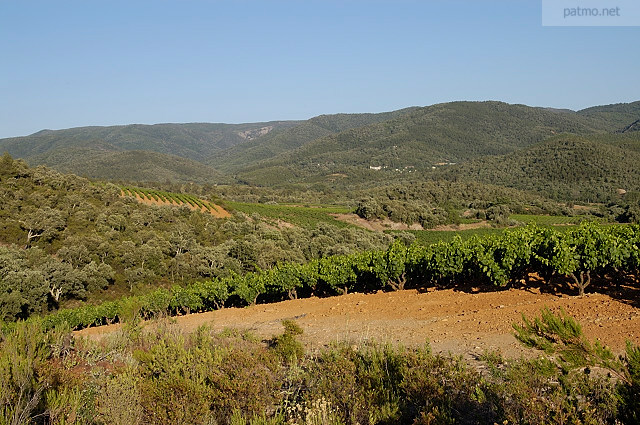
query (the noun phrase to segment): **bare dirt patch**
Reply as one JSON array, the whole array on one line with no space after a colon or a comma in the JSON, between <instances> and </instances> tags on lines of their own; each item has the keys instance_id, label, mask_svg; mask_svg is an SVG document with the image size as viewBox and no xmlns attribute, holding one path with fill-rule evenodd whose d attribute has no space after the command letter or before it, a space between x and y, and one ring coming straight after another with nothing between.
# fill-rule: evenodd
<instances>
[{"instance_id":1,"label":"bare dirt patch","mask_svg":"<svg viewBox=\"0 0 640 425\"><path fill-rule=\"evenodd\" d=\"M620 354L624 349L626 339L640 345L640 309L621 299L605 294L589 294L583 297L544 293L535 288L530 290L516 289L478 293L449 290L430 290L426 292L411 290L385 293L365 294L355 293L337 297L301 299L241 308L231 308L205 313L188 315L175 318L176 324L189 333L205 323L218 330L233 328L248 330L265 339L282 332L281 320L294 319L305 330L301 338L309 350L316 350L332 342L345 340L357 343L368 341L399 343L409 346L417 346L429 341L434 351L465 355L471 358L488 350L499 350L511 358L530 351L522 348L513 335L512 323L521 321L522 313L528 317L537 316L545 306L557 312L562 309L580 322L587 337L599 340ZM81 330L77 334L97 339L118 329L119 324Z\"/></svg>"},{"instance_id":2,"label":"bare dirt patch","mask_svg":"<svg viewBox=\"0 0 640 425\"><path fill-rule=\"evenodd\" d=\"M486 221L479 221L480 222L444 225L436 226L432 228L426 229L424 230L435 231L452 231L469 230L481 228L488 228L492 226Z\"/></svg>"},{"instance_id":3,"label":"bare dirt patch","mask_svg":"<svg viewBox=\"0 0 640 425\"><path fill-rule=\"evenodd\" d=\"M423 228L420 224L416 223L409 225L392 221L387 219L383 220L367 220L360 217L356 214L351 213L349 214L329 214L338 220L370 230L374 231L395 230L423 230Z\"/></svg>"},{"instance_id":4,"label":"bare dirt patch","mask_svg":"<svg viewBox=\"0 0 640 425\"><path fill-rule=\"evenodd\" d=\"M492 227L487 221L482 221L471 223L454 224L437 226L435 227L426 229L418 223L408 225L404 223L395 222L388 219L380 220L368 220L360 217L357 214L351 213L347 214L330 214L338 220L370 230L374 231L397 230L417 230L440 231L454 231L467 230Z\"/></svg>"}]
</instances>

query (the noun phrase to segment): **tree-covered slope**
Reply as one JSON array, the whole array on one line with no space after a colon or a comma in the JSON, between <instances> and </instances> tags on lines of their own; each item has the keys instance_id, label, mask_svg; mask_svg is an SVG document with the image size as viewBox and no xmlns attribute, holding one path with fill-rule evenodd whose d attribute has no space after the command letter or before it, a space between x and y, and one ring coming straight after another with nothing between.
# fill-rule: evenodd
<instances>
[{"instance_id":1,"label":"tree-covered slope","mask_svg":"<svg viewBox=\"0 0 640 425\"><path fill-rule=\"evenodd\" d=\"M595 121L576 113L495 102L453 102L416 109L398 117L382 122L345 131L313 141L296 150L283 153L271 160L247 166L239 175L247 181L269 181L270 174L275 179L294 181L301 176L305 179L318 174L346 173L378 166L401 170L407 167L418 169L428 169L440 163L456 163L488 155L500 155L530 146L558 133L590 134L609 132L616 127L600 119Z\"/></svg>"},{"instance_id":2,"label":"tree-covered slope","mask_svg":"<svg viewBox=\"0 0 640 425\"><path fill-rule=\"evenodd\" d=\"M577 112L580 115L594 122L599 122L609 127L611 131L623 131L626 127L630 126L640 118L640 101L630 103L623 103L607 105L597 106L584 109Z\"/></svg>"},{"instance_id":3,"label":"tree-covered slope","mask_svg":"<svg viewBox=\"0 0 640 425\"><path fill-rule=\"evenodd\" d=\"M105 180L149 182L162 182L169 181L177 183L192 182L203 184L228 182L229 178L210 167L194 160L173 155L146 151L102 151L92 148L65 148L53 150L47 153L33 157L31 161L37 164L44 164L62 172L80 175L90 178Z\"/></svg>"},{"instance_id":4,"label":"tree-covered slope","mask_svg":"<svg viewBox=\"0 0 640 425\"><path fill-rule=\"evenodd\" d=\"M584 137L572 135L560 135L529 148L501 156L487 157L451 167L436 176L451 179L471 180L538 192L556 199L570 199L586 201L604 201L617 198L618 189L629 191L640 191L640 136L616 135Z\"/></svg>"},{"instance_id":5,"label":"tree-covered slope","mask_svg":"<svg viewBox=\"0 0 640 425\"><path fill-rule=\"evenodd\" d=\"M373 114L369 113L321 115L302 122L298 125L286 129L280 132L271 132L260 138L247 143L239 144L217 153L210 159L209 163L220 170L231 171L243 168L250 164L273 157L283 152L291 151L317 139L344 131L369 125L404 115L417 108L405 108L397 111Z\"/></svg>"},{"instance_id":6,"label":"tree-covered slope","mask_svg":"<svg viewBox=\"0 0 640 425\"><path fill-rule=\"evenodd\" d=\"M237 213L226 219L215 218L212 214L183 207L143 205L113 184L98 184L74 175L62 174L43 166L33 168L5 154L0 157L0 320L22 318L82 300L96 301L122 294L147 290L154 287L188 283L213 277L270 268L279 262L302 262L336 253L344 254L385 247L391 242L392 236L345 226L339 227L322 223L306 228L294 226L276 227L270 219ZM205 200L217 195L209 190L198 197Z\"/></svg>"},{"instance_id":7,"label":"tree-covered slope","mask_svg":"<svg viewBox=\"0 0 640 425\"><path fill-rule=\"evenodd\" d=\"M199 123L179 124L133 125L98 127L84 127L53 131L44 130L29 136L4 139L0 139L0 152L6 151L13 156L29 160L40 155L51 153L59 149L76 148L87 148L110 151L142 150L175 155L194 160L203 161L217 151L258 138L270 132L275 132L296 125L296 121L279 121L275 122L240 124L219 124Z\"/></svg>"},{"instance_id":8,"label":"tree-covered slope","mask_svg":"<svg viewBox=\"0 0 640 425\"><path fill-rule=\"evenodd\" d=\"M454 102L377 114L347 114L323 115L304 121L285 121L245 124L183 124L133 125L110 127L87 127L56 131L43 131L30 136L0 140L0 150L24 159L33 165L44 164L63 171L99 178L214 183L233 181L264 186L282 186L301 183L310 186L343 188L358 183L403 180L408 173L432 173L432 169L487 157L488 165L495 164L492 156L509 154L532 146L556 135L566 133L593 138L613 134L625 134L627 139L616 139L620 149L638 150L634 137L640 121L640 102L593 107L578 112L492 102ZM226 179L211 168L227 175ZM142 151L157 153L145 156Z\"/></svg>"}]
</instances>

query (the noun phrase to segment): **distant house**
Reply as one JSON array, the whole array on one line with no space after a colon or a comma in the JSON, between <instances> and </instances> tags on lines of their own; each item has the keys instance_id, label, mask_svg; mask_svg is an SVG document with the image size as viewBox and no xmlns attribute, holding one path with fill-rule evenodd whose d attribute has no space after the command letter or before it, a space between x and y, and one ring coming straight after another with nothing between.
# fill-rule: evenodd
<instances>
[{"instance_id":1,"label":"distant house","mask_svg":"<svg viewBox=\"0 0 640 425\"><path fill-rule=\"evenodd\" d=\"M382 168L382 166L370 166L369 168L372 170L381 170Z\"/></svg>"}]
</instances>

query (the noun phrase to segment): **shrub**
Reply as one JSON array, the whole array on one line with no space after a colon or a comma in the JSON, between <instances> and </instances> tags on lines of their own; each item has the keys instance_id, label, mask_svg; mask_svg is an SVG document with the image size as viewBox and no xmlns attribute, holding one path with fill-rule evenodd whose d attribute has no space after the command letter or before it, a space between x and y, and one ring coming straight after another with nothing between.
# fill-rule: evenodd
<instances>
[{"instance_id":1,"label":"shrub","mask_svg":"<svg viewBox=\"0 0 640 425\"><path fill-rule=\"evenodd\" d=\"M283 320L282 323L285 329L283 334L273 337L270 342L271 346L278 355L285 361L289 363L294 363L302 360L304 353L304 349L302 343L296 339L296 337L303 334L303 330L293 320Z\"/></svg>"}]
</instances>

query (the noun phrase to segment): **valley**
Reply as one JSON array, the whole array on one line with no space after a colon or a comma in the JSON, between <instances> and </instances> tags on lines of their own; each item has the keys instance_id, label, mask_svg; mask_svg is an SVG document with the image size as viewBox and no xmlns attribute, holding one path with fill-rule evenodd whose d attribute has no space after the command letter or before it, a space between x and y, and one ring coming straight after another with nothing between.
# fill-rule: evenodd
<instances>
[{"instance_id":1,"label":"valley","mask_svg":"<svg viewBox=\"0 0 640 425\"><path fill-rule=\"evenodd\" d=\"M346 419L333 405L356 406L361 419L370 411L392 424L415 416L415 407L404 398L423 399L407 385L424 385L415 371L428 370L448 378L425 392L449 394L458 383L474 392L460 392L459 406L474 403L483 412L470 410L470 416L519 423L532 388L566 404L532 413L542 423L570 408L587 410L590 402L611 418L617 414L592 394L598 389L621 409L634 408L625 391L635 391L633 377L640 338L638 295L640 266L640 133L635 131L640 102L597 107L575 112L493 102L454 102L377 114L329 114L302 121L279 121L243 124L174 124L76 128L0 140L0 291L0 372L16 358L24 358L38 391L48 391L42 405L81 406L80 389L93 384L103 396L119 381L134 404L128 408L116 398L91 398L102 419L121 411L151 418L156 405L161 406L160 423L183 409L196 409L206 419L224 418L225 423L284 423L294 413L274 413L268 422L256 418L287 403L307 407L326 399L327 414ZM347 387L354 394L366 387L371 394L395 394L369 404L338 396ZM367 387L378 362L398 370ZM164 385L178 389L179 408L164 398ZM21 347L38 343L42 354L24 354ZM272 377L250 394L256 376ZM282 395L284 384L302 396ZM222 387L230 400L212 395ZM566 393L569 388L581 393L572 400ZM329 392L323 382L340 382Z\"/></svg>"},{"instance_id":2,"label":"valley","mask_svg":"<svg viewBox=\"0 0 640 425\"><path fill-rule=\"evenodd\" d=\"M142 0L124 2L72 1L0 1L0 414L0 425L640 425L640 87L638 83L640 10L632 0L610 5L594 0L586 8L551 0L522 1Z\"/></svg>"}]
</instances>

